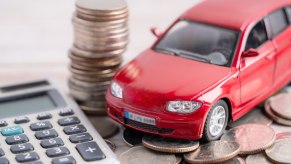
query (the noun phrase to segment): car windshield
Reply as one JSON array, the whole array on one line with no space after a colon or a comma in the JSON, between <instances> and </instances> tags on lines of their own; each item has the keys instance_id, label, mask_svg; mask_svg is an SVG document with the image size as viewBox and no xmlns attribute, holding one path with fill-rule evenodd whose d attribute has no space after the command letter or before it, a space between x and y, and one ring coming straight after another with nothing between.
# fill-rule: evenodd
<instances>
[{"instance_id":1,"label":"car windshield","mask_svg":"<svg viewBox=\"0 0 291 164\"><path fill-rule=\"evenodd\" d=\"M161 52L194 60L222 66L230 66L234 54L239 32L233 30L227 29L221 27L182 20L178 21L156 45L154 48L154 50Z\"/></svg>"}]
</instances>

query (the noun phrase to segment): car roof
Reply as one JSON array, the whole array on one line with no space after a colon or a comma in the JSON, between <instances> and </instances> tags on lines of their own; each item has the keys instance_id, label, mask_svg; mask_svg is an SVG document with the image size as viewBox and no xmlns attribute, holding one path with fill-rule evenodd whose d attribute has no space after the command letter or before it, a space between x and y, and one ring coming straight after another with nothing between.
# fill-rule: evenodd
<instances>
[{"instance_id":1,"label":"car roof","mask_svg":"<svg viewBox=\"0 0 291 164\"><path fill-rule=\"evenodd\" d=\"M205 0L190 9L182 15L181 19L185 19L195 21L216 25L237 30L244 30L250 23L258 21L269 13L275 10L291 4L291 0Z\"/></svg>"}]
</instances>

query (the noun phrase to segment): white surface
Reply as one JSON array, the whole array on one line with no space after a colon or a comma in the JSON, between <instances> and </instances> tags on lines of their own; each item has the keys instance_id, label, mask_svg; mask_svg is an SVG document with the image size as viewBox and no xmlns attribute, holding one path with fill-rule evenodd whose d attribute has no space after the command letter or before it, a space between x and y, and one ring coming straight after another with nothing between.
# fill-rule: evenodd
<instances>
[{"instance_id":1,"label":"white surface","mask_svg":"<svg viewBox=\"0 0 291 164\"><path fill-rule=\"evenodd\" d=\"M68 74L67 67L69 61L67 57L67 50L71 47L73 37L71 21L71 17L75 9L74 2L76 1L68 0L0 0L0 83L13 81L28 80L39 77L44 77L49 76L65 81ZM171 23L181 14L189 8L201 0L127 0L130 13L129 23L130 27L130 43L128 47L128 51L124 54L125 62L129 61L153 43L155 38L149 31L150 27L155 26L164 29Z\"/></svg>"}]
</instances>

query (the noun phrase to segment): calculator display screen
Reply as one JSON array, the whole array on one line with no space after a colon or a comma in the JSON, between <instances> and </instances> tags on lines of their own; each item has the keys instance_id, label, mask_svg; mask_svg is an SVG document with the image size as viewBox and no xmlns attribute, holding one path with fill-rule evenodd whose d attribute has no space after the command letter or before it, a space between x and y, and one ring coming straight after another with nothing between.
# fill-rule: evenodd
<instances>
[{"instance_id":1,"label":"calculator display screen","mask_svg":"<svg viewBox=\"0 0 291 164\"><path fill-rule=\"evenodd\" d=\"M34 113L39 112L46 111L50 109L55 109L56 105L55 104L52 100L49 95L45 94L40 94L42 95L37 95L29 97L25 97L11 100L3 102L0 103L0 112L1 117L6 117L24 114Z\"/></svg>"}]
</instances>

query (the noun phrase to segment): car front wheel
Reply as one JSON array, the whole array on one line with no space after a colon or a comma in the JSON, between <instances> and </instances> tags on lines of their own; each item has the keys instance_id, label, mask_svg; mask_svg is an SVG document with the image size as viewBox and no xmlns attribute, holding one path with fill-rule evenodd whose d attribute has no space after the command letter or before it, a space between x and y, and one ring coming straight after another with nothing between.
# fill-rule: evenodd
<instances>
[{"instance_id":1,"label":"car front wheel","mask_svg":"<svg viewBox=\"0 0 291 164\"><path fill-rule=\"evenodd\" d=\"M211 141L219 139L223 133L226 127L228 122L229 112L228 106L225 101L221 100L219 101L213 105L208 114L207 117L204 127L203 136L203 140L207 141Z\"/></svg>"}]
</instances>

